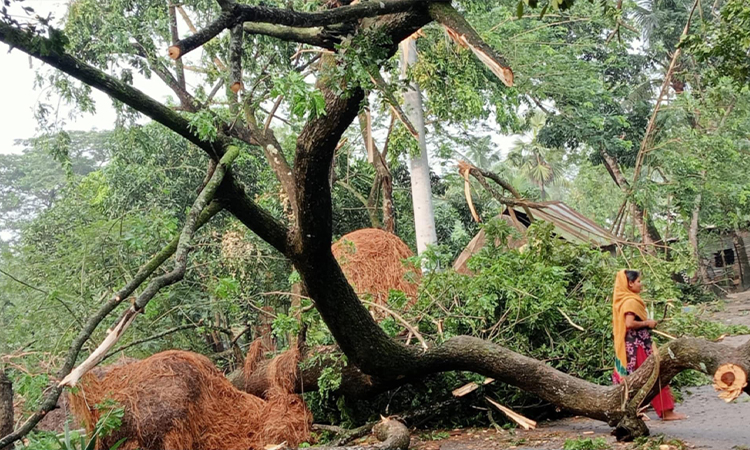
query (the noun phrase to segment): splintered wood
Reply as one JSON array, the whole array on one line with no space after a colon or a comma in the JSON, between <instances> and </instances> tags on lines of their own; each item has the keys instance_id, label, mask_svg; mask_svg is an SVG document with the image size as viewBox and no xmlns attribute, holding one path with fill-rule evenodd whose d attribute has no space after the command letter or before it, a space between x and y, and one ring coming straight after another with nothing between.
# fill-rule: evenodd
<instances>
[{"instance_id":1,"label":"splintered wood","mask_svg":"<svg viewBox=\"0 0 750 450\"><path fill-rule=\"evenodd\" d=\"M739 397L743 390L747 385L747 375L741 367L728 363L720 366L715 373L714 378L714 387L719 393L719 397L723 399L728 403Z\"/></svg>"},{"instance_id":2,"label":"splintered wood","mask_svg":"<svg viewBox=\"0 0 750 450\"><path fill-rule=\"evenodd\" d=\"M452 391L452 396L459 398L464 396L474 391L479 388L479 384L471 382L463 386ZM483 381L482 385L486 385L495 381L493 378L487 378Z\"/></svg>"},{"instance_id":3,"label":"splintered wood","mask_svg":"<svg viewBox=\"0 0 750 450\"><path fill-rule=\"evenodd\" d=\"M537 422L527 418L494 401L488 397L484 397L488 402L502 412L509 418L525 429L525 430L534 429L536 428Z\"/></svg>"}]
</instances>

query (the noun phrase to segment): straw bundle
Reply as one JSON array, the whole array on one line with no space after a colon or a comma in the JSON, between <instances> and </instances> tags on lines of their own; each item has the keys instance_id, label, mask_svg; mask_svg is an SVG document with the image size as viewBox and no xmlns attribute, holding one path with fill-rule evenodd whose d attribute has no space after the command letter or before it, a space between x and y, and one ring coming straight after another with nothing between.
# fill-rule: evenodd
<instances>
[{"instance_id":1,"label":"straw bundle","mask_svg":"<svg viewBox=\"0 0 750 450\"><path fill-rule=\"evenodd\" d=\"M272 362L278 369L273 374L279 378L269 380L274 395L265 400L238 390L204 356L184 351L169 351L111 370L101 379L93 374L87 374L82 380L80 389L70 394L70 402L74 413L89 432L93 431L97 421L108 413L106 408L96 407L109 398L124 409L122 425L118 430L98 443L98 448L108 448L123 437L128 439L121 448L126 450L141 449L199 450L222 449L263 449L266 445L284 442L294 447L308 439L312 417L301 398L288 391L289 379L296 381L299 352L295 349L278 357Z\"/></svg>"},{"instance_id":2,"label":"straw bundle","mask_svg":"<svg viewBox=\"0 0 750 450\"><path fill-rule=\"evenodd\" d=\"M407 245L395 235L379 229L368 228L355 231L344 236L332 246L333 254L338 261L346 277L359 295L370 295L374 303L386 306L390 290L398 290L404 292L409 299L409 307L416 302L419 282L421 278L421 270L413 264L403 261L414 255ZM376 316L381 315L381 311L372 311Z\"/></svg>"}]
</instances>

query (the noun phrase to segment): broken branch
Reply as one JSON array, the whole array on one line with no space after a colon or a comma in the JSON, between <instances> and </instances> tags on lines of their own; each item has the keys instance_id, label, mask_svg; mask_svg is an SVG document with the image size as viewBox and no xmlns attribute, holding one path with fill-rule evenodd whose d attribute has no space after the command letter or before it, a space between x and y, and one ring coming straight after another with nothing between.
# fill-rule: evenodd
<instances>
[{"instance_id":1,"label":"broken branch","mask_svg":"<svg viewBox=\"0 0 750 450\"><path fill-rule=\"evenodd\" d=\"M505 85L509 87L513 86L514 76L513 72L504 58L495 50L484 41L464 17L449 3L434 3L429 6L429 10L430 16L444 27L448 35L457 43L463 47L470 49L478 59L496 75Z\"/></svg>"}]
</instances>

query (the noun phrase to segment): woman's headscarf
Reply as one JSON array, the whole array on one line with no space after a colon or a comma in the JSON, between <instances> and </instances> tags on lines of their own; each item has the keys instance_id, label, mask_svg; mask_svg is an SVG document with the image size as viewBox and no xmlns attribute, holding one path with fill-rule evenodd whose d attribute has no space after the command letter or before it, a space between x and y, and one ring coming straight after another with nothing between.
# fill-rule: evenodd
<instances>
[{"instance_id":1,"label":"woman's headscarf","mask_svg":"<svg viewBox=\"0 0 750 450\"><path fill-rule=\"evenodd\" d=\"M622 377L627 376L627 356L625 340L626 333L625 316L628 313L633 313L642 320L647 320L647 315L646 306L639 294L635 293L630 290L625 270L621 270L617 274L614 287L613 300L613 329L615 350L616 354L615 369L616 373Z\"/></svg>"}]
</instances>

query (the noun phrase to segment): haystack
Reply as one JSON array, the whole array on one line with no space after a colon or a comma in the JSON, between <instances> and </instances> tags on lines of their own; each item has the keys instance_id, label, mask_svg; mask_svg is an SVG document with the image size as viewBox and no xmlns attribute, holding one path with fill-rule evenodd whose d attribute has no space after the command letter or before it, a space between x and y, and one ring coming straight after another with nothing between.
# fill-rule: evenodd
<instances>
[{"instance_id":1,"label":"haystack","mask_svg":"<svg viewBox=\"0 0 750 450\"><path fill-rule=\"evenodd\" d=\"M299 352L296 348L277 357L271 364L275 369L269 373L271 389L267 400L237 390L203 355L182 351L169 351L160 353L143 360L113 369L100 379L94 374L88 374L81 380L80 388L70 393L70 402L74 414L91 434L99 418L106 416L113 407L105 401L112 400L125 410L121 427L111 435L103 438L97 448L108 448L124 437L128 440L120 448L126 450L142 449L197 450L230 449L264 449L266 445L285 443L296 446L308 439L312 418L301 397L292 393L290 385L296 381ZM260 341L252 347L257 350ZM255 352L256 361L261 352Z\"/></svg>"},{"instance_id":2,"label":"haystack","mask_svg":"<svg viewBox=\"0 0 750 450\"><path fill-rule=\"evenodd\" d=\"M407 245L395 235L379 229L369 228L355 231L344 236L332 246L333 254L338 261L346 277L358 294L370 295L375 304L386 305L390 290L398 290L404 292L409 300L408 304L412 305L416 302L421 273L420 268L403 260L415 256ZM377 316L381 315L382 311L372 311Z\"/></svg>"}]
</instances>

